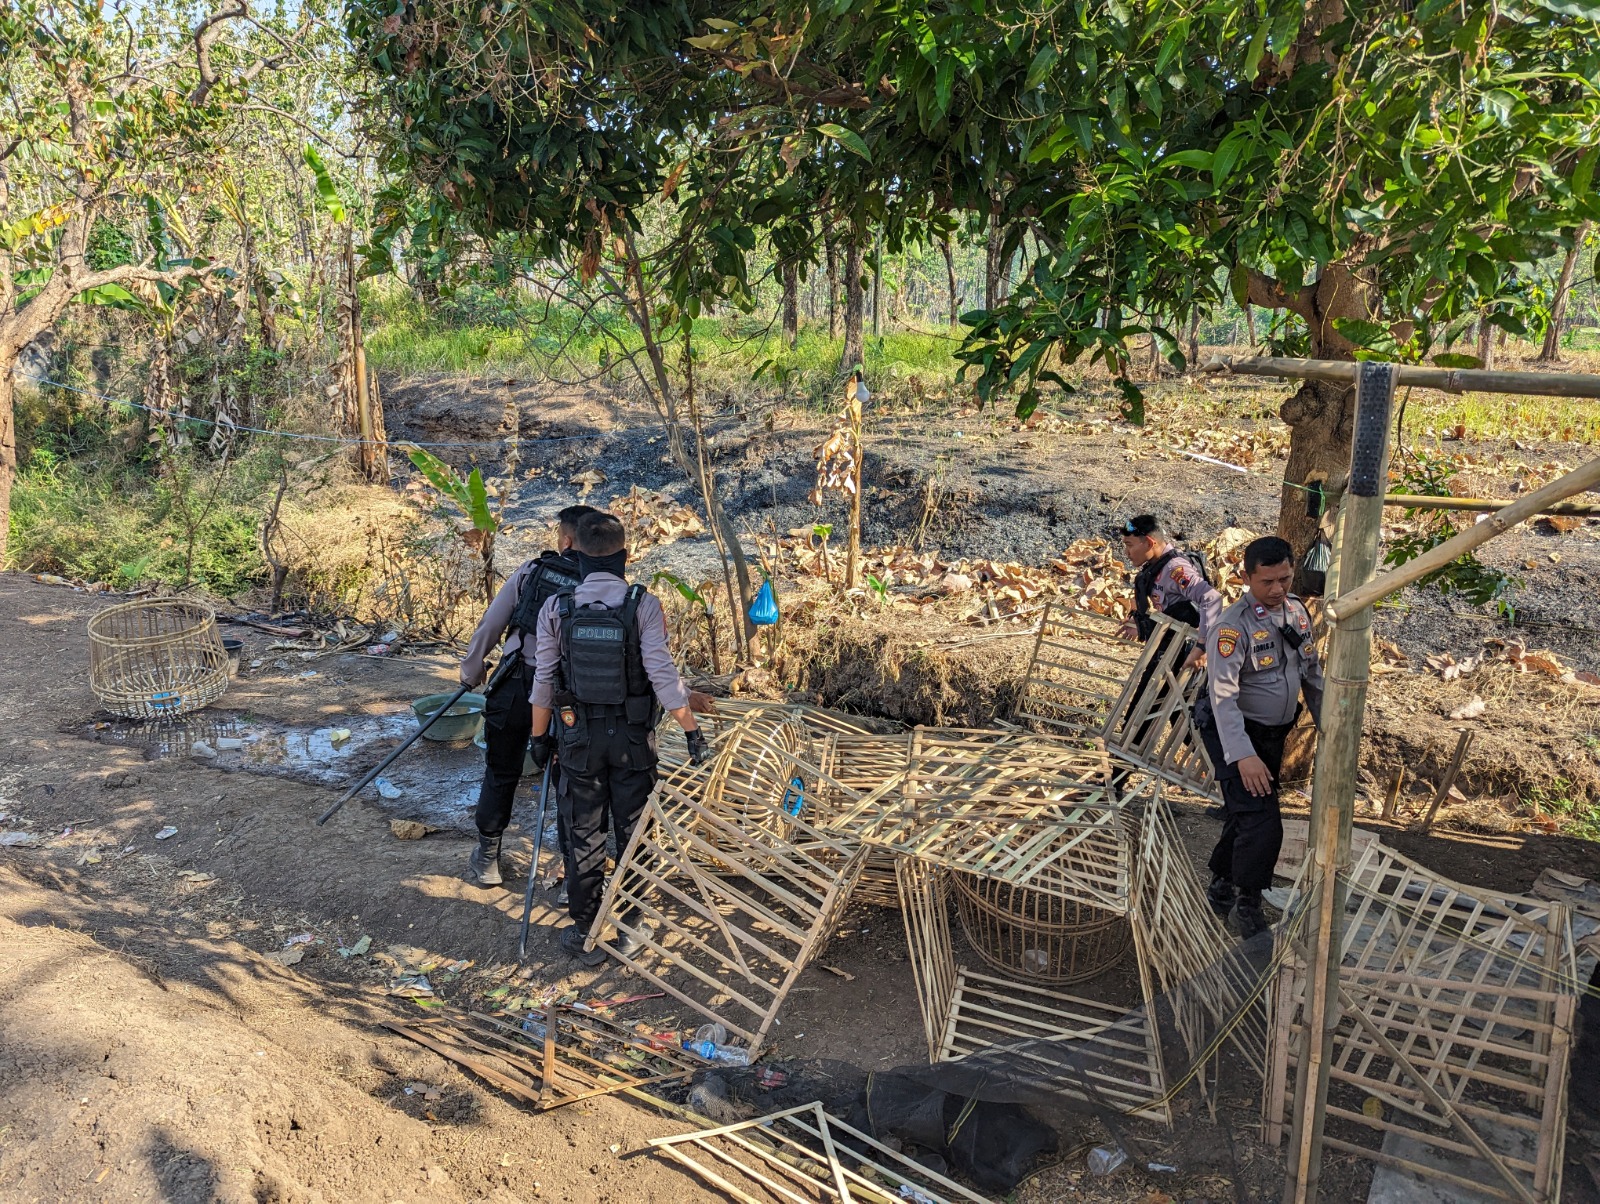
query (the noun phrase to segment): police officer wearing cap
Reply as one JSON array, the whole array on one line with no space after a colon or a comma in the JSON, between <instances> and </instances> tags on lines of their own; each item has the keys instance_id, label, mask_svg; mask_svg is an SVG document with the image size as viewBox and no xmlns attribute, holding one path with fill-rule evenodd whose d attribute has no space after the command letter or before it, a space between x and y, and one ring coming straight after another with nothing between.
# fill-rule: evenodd
<instances>
[{"instance_id":1,"label":"police officer wearing cap","mask_svg":"<svg viewBox=\"0 0 1600 1204\"><path fill-rule=\"evenodd\" d=\"M625 847L657 780L657 759L654 730L658 704L666 709L685 731L690 759L700 765L710 758L710 748L691 711L690 698L670 654L664 614L659 602L642 586L625 582L626 538L621 521L607 513L591 513L576 524L575 552L583 579L576 589L547 601L538 618L535 674L531 693L534 760L542 768L555 750L563 768L566 789L558 799L567 827L568 926L559 935L562 950L587 965L599 965L605 953L582 948L597 913L604 888L607 820L614 824L619 849ZM621 937L616 944L625 956L638 950L638 938Z\"/></svg>"},{"instance_id":2,"label":"police officer wearing cap","mask_svg":"<svg viewBox=\"0 0 1600 1204\"><path fill-rule=\"evenodd\" d=\"M504 882L498 860L529 745L531 715L525 701L532 687L536 663L534 635L538 614L550 597L577 586L581 573L572 549L578 521L596 509L576 504L557 514L557 549L525 562L503 584L471 638L460 667L460 683L475 687L484 680L486 658L495 645L501 645L501 657L487 689L484 721L485 771L475 815L479 839L464 877L480 887L494 887Z\"/></svg>"},{"instance_id":3,"label":"police officer wearing cap","mask_svg":"<svg viewBox=\"0 0 1600 1204\"><path fill-rule=\"evenodd\" d=\"M1268 928L1261 909L1261 892L1269 885L1283 838L1278 786L1285 741L1300 711L1302 696L1317 719L1323 694L1323 675L1313 639L1311 618L1303 602L1288 591L1295 569L1291 545L1278 537L1253 540L1243 551L1247 593L1223 612L1207 638L1208 691L1194 710L1196 727L1211 759L1224 800L1224 829L1209 861L1213 879L1207 894L1214 909L1225 917L1236 904L1240 934L1248 939Z\"/></svg>"},{"instance_id":4,"label":"police officer wearing cap","mask_svg":"<svg viewBox=\"0 0 1600 1204\"><path fill-rule=\"evenodd\" d=\"M1189 663L1198 663L1203 653L1203 642L1222 610L1222 598L1208 578L1202 557L1174 545L1153 515L1145 514L1126 519L1120 532L1125 553L1137 571L1135 579L1135 609L1124 628L1124 635L1147 640L1156 627L1150 613L1152 601L1156 610L1197 629L1201 643L1190 656Z\"/></svg>"}]
</instances>

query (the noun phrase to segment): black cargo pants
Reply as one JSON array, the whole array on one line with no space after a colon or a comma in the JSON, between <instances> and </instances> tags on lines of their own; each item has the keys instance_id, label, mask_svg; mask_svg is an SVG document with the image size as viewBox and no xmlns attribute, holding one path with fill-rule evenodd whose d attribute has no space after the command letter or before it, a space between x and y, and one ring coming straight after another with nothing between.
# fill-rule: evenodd
<instances>
[{"instance_id":1,"label":"black cargo pants","mask_svg":"<svg viewBox=\"0 0 1600 1204\"><path fill-rule=\"evenodd\" d=\"M1195 709L1195 725L1212 763L1223 797L1224 827L1208 863L1214 876L1233 882L1243 896L1257 896L1271 884L1272 872L1281 849L1283 832L1278 786L1286 738L1295 724L1267 725L1245 719L1246 731L1258 757L1264 762L1273 777L1272 790L1265 796L1252 795L1243 785L1237 766L1227 763L1209 700L1204 697Z\"/></svg>"},{"instance_id":2,"label":"black cargo pants","mask_svg":"<svg viewBox=\"0 0 1600 1204\"><path fill-rule=\"evenodd\" d=\"M521 779L531 732L531 708L528 700L534 671L519 657L518 662L487 697L484 716L485 770L475 814L475 823L481 835L488 837L499 837L508 826L516 790Z\"/></svg>"},{"instance_id":3,"label":"black cargo pants","mask_svg":"<svg viewBox=\"0 0 1600 1204\"><path fill-rule=\"evenodd\" d=\"M657 780L657 760L649 725L628 723L618 707L614 714L598 708L579 717L574 728L564 726L559 709L555 718L558 754L563 767L564 783L557 800L566 832L566 865L569 915L577 927L587 930L598 913L604 889L608 826L614 826L618 853L621 857Z\"/></svg>"}]
</instances>

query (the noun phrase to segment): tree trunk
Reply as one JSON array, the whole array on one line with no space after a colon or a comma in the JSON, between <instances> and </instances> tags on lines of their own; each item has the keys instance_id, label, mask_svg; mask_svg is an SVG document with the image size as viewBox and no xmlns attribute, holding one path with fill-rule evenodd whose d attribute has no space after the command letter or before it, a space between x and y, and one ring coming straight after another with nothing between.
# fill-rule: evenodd
<instances>
[{"instance_id":1,"label":"tree trunk","mask_svg":"<svg viewBox=\"0 0 1600 1204\"><path fill-rule=\"evenodd\" d=\"M986 244L985 269L985 309L993 311L1000 303L1002 295L1002 278L1005 258L1002 252L1003 238L1002 232L991 226Z\"/></svg>"},{"instance_id":2,"label":"tree trunk","mask_svg":"<svg viewBox=\"0 0 1600 1204\"><path fill-rule=\"evenodd\" d=\"M830 341L839 336L838 325L839 268L837 242L830 237L825 240L828 334Z\"/></svg>"},{"instance_id":3,"label":"tree trunk","mask_svg":"<svg viewBox=\"0 0 1600 1204\"><path fill-rule=\"evenodd\" d=\"M7 565L10 507L10 499L17 465L16 438L14 416L15 359L0 365L0 569Z\"/></svg>"},{"instance_id":4,"label":"tree trunk","mask_svg":"<svg viewBox=\"0 0 1600 1204\"><path fill-rule=\"evenodd\" d=\"M798 293L799 295L798 265L794 260L784 264L781 269L781 275L783 292L782 311L782 330L784 341L791 349L797 342L799 319Z\"/></svg>"},{"instance_id":5,"label":"tree trunk","mask_svg":"<svg viewBox=\"0 0 1600 1204\"><path fill-rule=\"evenodd\" d=\"M1257 337L1255 321L1253 311L1255 306L1247 303L1244 308L1249 346L1253 354L1257 344Z\"/></svg>"},{"instance_id":6,"label":"tree trunk","mask_svg":"<svg viewBox=\"0 0 1600 1204\"><path fill-rule=\"evenodd\" d=\"M1192 314L1187 334L1188 371L1192 373L1198 370L1200 358L1200 348L1199 337L1200 315L1198 309Z\"/></svg>"},{"instance_id":7,"label":"tree trunk","mask_svg":"<svg viewBox=\"0 0 1600 1204\"><path fill-rule=\"evenodd\" d=\"M1478 346L1477 353L1483 370L1493 370L1495 354L1495 347L1493 338L1494 328L1488 321L1487 316L1482 316L1479 321L1478 332Z\"/></svg>"},{"instance_id":8,"label":"tree trunk","mask_svg":"<svg viewBox=\"0 0 1600 1204\"><path fill-rule=\"evenodd\" d=\"M873 254L872 306L872 329L875 337L882 337L883 299L882 272L882 241L880 232L875 238Z\"/></svg>"},{"instance_id":9,"label":"tree trunk","mask_svg":"<svg viewBox=\"0 0 1600 1204\"><path fill-rule=\"evenodd\" d=\"M1560 338L1565 316L1570 289L1577 259L1589 229L1589 223L1585 222L1573 232L1572 244L1564 259L1553 297L1549 322L1537 362L1544 363L1554 363L1560 360Z\"/></svg>"},{"instance_id":10,"label":"tree trunk","mask_svg":"<svg viewBox=\"0 0 1600 1204\"><path fill-rule=\"evenodd\" d=\"M844 271L844 344L840 364L840 373L848 373L863 359L864 290L862 286L863 255L860 237L855 235L847 242Z\"/></svg>"},{"instance_id":11,"label":"tree trunk","mask_svg":"<svg viewBox=\"0 0 1600 1204\"><path fill-rule=\"evenodd\" d=\"M1307 514L1307 486L1319 481L1340 481L1348 475L1355 410L1355 390L1352 384L1306 380L1280 410L1280 417L1290 428L1290 448L1281 490L1278 534L1292 545L1296 561L1295 590L1306 593L1309 583L1299 565L1319 534L1320 517ZM1372 284L1341 264L1326 267L1315 284L1306 286L1292 297L1280 292L1270 295L1252 282L1252 303L1270 307L1274 303L1288 306L1306 322L1311 344L1310 358L1354 360L1355 347L1335 330L1333 323L1340 318L1374 319Z\"/></svg>"},{"instance_id":12,"label":"tree trunk","mask_svg":"<svg viewBox=\"0 0 1600 1204\"><path fill-rule=\"evenodd\" d=\"M947 280L949 307L948 324L952 332L958 328L958 299L957 282L953 259L953 252L949 238L945 237L940 243L947 271Z\"/></svg>"}]
</instances>

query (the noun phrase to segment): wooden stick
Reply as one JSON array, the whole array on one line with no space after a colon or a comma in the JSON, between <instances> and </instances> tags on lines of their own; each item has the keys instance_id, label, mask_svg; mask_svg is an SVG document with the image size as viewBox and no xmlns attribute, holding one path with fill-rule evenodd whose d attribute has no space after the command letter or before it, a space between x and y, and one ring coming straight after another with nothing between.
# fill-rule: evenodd
<instances>
[{"instance_id":1,"label":"wooden stick","mask_svg":"<svg viewBox=\"0 0 1600 1204\"><path fill-rule=\"evenodd\" d=\"M1600 375L1583 373L1508 372L1473 369L1451 369L1396 364L1397 386L1426 388L1455 393L1474 391L1546 396L1600 398ZM1355 362L1268 357L1215 356L1201 370L1206 373L1220 372L1285 379L1310 379L1355 384L1359 365Z\"/></svg>"},{"instance_id":2,"label":"wooden stick","mask_svg":"<svg viewBox=\"0 0 1600 1204\"><path fill-rule=\"evenodd\" d=\"M1547 506L1600 485L1600 459L1595 459L1566 474L1555 481L1502 509L1410 561L1327 602L1325 609L1331 621L1340 621L1449 564L1517 524L1539 513Z\"/></svg>"},{"instance_id":3,"label":"wooden stick","mask_svg":"<svg viewBox=\"0 0 1600 1204\"><path fill-rule=\"evenodd\" d=\"M1398 770L1392 786L1385 799L1380 818L1385 821L1390 821L1394 819L1406 776L1406 768L1402 765Z\"/></svg>"},{"instance_id":4,"label":"wooden stick","mask_svg":"<svg viewBox=\"0 0 1600 1204\"><path fill-rule=\"evenodd\" d=\"M1385 506L1425 510L1448 510L1474 512L1491 512L1501 510L1513 504L1514 499L1494 499L1390 494L1385 496ZM1539 514L1589 517L1600 516L1600 504L1563 502L1540 508Z\"/></svg>"},{"instance_id":5,"label":"wooden stick","mask_svg":"<svg viewBox=\"0 0 1600 1204\"><path fill-rule=\"evenodd\" d=\"M1456 748L1448 769L1437 790L1423 819L1417 829L1420 833L1425 834L1431 831L1435 818L1442 804L1453 787L1461 770L1464 759L1475 734L1475 729L1469 727L1461 729Z\"/></svg>"}]
</instances>

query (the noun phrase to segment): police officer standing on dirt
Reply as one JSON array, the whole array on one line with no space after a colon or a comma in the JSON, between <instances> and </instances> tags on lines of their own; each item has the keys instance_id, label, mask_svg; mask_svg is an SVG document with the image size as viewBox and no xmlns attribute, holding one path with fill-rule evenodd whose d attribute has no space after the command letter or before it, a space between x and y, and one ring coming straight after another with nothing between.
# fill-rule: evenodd
<instances>
[{"instance_id":1,"label":"police officer standing on dirt","mask_svg":"<svg viewBox=\"0 0 1600 1204\"><path fill-rule=\"evenodd\" d=\"M1247 940L1268 928L1261 907L1261 892L1269 885L1283 838L1278 786L1285 741L1301 708L1301 696L1318 719L1323 695L1323 678L1307 606L1289 591L1295 568L1292 546L1276 536L1253 540L1243 551L1247 592L1223 613L1207 635L1208 690L1195 709L1195 722L1213 765L1224 799L1224 830L1209 860L1213 878L1207 894L1213 909L1225 917L1236 901L1240 933Z\"/></svg>"},{"instance_id":2,"label":"police officer standing on dirt","mask_svg":"<svg viewBox=\"0 0 1600 1204\"><path fill-rule=\"evenodd\" d=\"M1200 557L1174 545L1153 515L1143 514L1126 520L1120 533L1125 553L1137 572L1135 579L1135 609L1124 628L1124 635L1146 641L1155 628L1150 606L1172 618L1196 628L1201 642L1185 663L1197 664L1203 655L1205 638L1215 625L1223 607L1221 596L1208 579Z\"/></svg>"},{"instance_id":3,"label":"police officer standing on dirt","mask_svg":"<svg viewBox=\"0 0 1600 1204\"><path fill-rule=\"evenodd\" d=\"M493 647L503 641L501 659L487 689L484 724L485 772L475 816L479 837L465 876L469 882L482 887L499 886L503 880L498 861L503 833L509 823L515 792L520 781L531 732L531 717L526 701L534 681L536 620L545 603L558 593L575 588L581 577L578 561L571 551L579 520L597 512L592 506L574 505L557 514L557 550L545 552L521 565L502 586L471 638L459 671L461 684L475 687L484 679L485 659ZM543 834L535 834L536 847Z\"/></svg>"},{"instance_id":4,"label":"police officer standing on dirt","mask_svg":"<svg viewBox=\"0 0 1600 1204\"><path fill-rule=\"evenodd\" d=\"M663 608L643 586L625 582L626 538L622 523L610 514L592 513L578 522L574 548L583 579L575 590L547 601L538 619L535 675L531 692L534 760L542 767L555 751L563 768L566 788L557 803L564 809L568 835L567 868L569 926L560 932L561 950L589 965L598 965L606 956L599 950L583 951L586 935L598 913L605 879L607 819L615 826L619 850L625 847L656 782L657 764L654 730L658 704L670 712L685 732L690 759L702 765L711 753L690 706L690 697L670 656ZM624 936L616 944L626 957L639 949L638 939Z\"/></svg>"}]
</instances>

